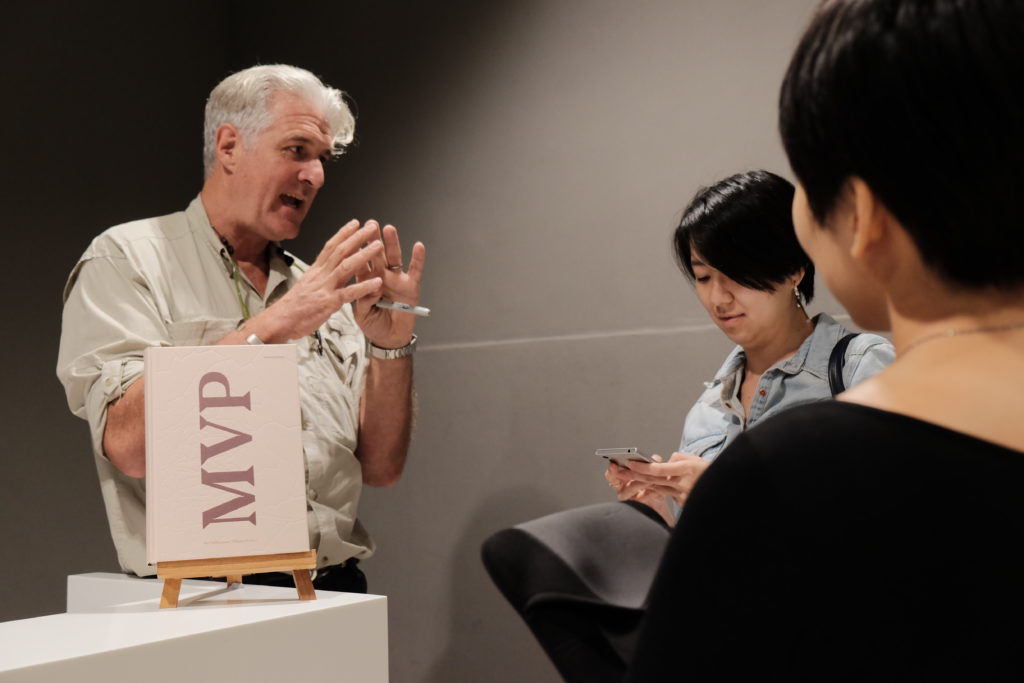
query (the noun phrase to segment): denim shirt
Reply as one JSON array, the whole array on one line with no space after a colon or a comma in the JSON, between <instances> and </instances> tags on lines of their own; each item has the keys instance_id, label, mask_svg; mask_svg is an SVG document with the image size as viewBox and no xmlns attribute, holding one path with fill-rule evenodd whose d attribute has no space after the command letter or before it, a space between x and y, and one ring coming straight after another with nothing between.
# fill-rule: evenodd
<instances>
[{"instance_id":1,"label":"denim shirt","mask_svg":"<svg viewBox=\"0 0 1024 683\"><path fill-rule=\"evenodd\" d=\"M760 421L794 406L832 398L828 377L828 365L831 352L838 340L850 332L824 312L814 318L815 329L791 357L781 360L764 372L757 387L748 415L744 416L739 394L745 363L745 353L739 345L732 351L712 380L704 383L706 388L686 417L679 451L698 456L710 462L740 433ZM880 336L866 333L853 338L846 351L843 378L847 388L873 375L888 365L895 357L894 349L890 342Z\"/></svg>"}]
</instances>

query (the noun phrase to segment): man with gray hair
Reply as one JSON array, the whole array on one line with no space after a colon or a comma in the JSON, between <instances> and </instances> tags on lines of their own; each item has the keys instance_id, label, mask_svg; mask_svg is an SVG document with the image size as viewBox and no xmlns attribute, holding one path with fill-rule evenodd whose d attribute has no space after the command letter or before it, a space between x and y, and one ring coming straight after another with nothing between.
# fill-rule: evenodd
<instances>
[{"instance_id":1,"label":"man with gray hair","mask_svg":"<svg viewBox=\"0 0 1024 683\"><path fill-rule=\"evenodd\" d=\"M383 298L412 305L417 304L426 248L416 243L406 271L396 228L351 220L329 239L312 265L305 265L278 245L296 235L324 179L324 163L353 140L354 119L338 90L328 87L309 71L286 65L255 66L231 75L214 88L206 105L203 188L184 212L114 226L96 238L73 269L67 282L57 371L73 413L89 421L93 451L112 535L122 570L144 577L155 572L145 561L145 477L143 351L150 346L292 343L297 349L307 490L307 510L311 547L317 548L317 589L365 591L365 578L355 565L374 551L374 544L355 515L363 483L387 487L402 474L410 439L412 416L412 354L415 349L414 316L375 306ZM277 582L271 575L255 575L262 582Z\"/></svg>"}]
</instances>

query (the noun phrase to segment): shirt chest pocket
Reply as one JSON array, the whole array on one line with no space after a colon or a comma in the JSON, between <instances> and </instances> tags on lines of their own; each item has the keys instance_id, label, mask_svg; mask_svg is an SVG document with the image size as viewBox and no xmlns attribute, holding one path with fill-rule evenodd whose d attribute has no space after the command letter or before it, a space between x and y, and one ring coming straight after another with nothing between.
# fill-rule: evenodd
<instances>
[{"instance_id":1,"label":"shirt chest pocket","mask_svg":"<svg viewBox=\"0 0 1024 683\"><path fill-rule=\"evenodd\" d=\"M206 346L215 345L231 332L237 329L239 323L239 319L229 319L219 318L188 321L172 322L167 324L169 339L172 346Z\"/></svg>"},{"instance_id":2,"label":"shirt chest pocket","mask_svg":"<svg viewBox=\"0 0 1024 683\"><path fill-rule=\"evenodd\" d=\"M337 375L346 386L353 387L357 377L357 370L364 347L363 337L356 328L332 317L327 320L324 327L326 333L323 341L325 353L336 370Z\"/></svg>"}]
</instances>

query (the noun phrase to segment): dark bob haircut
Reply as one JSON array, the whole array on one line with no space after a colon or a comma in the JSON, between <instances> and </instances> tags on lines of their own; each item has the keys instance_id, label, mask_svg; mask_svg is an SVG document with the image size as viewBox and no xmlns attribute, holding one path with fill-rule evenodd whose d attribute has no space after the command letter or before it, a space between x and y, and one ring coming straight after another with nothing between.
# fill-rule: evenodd
<instances>
[{"instance_id":1,"label":"dark bob haircut","mask_svg":"<svg viewBox=\"0 0 1024 683\"><path fill-rule=\"evenodd\" d=\"M1024 285L1021 191L1024 186L1024 3L1019 0L829 0L823 3L800 41L783 82L780 97L780 133L793 170L806 191L810 209L819 223L825 224L851 177L859 177L868 185L911 236L927 265L949 284L965 289L1000 287L1016 289Z\"/></svg>"},{"instance_id":2,"label":"dark bob haircut","mask_svg":"<svg viewBox=\"0 0 1024 683\"><path fill-rule=\"evenodd\" d=\"M791 212L795 186L781 177L762 169L734 175L698 191L685 210L674 236L674 250L677 262L691 283L695 278L691 258L691 248L696 250L708 264L743 286L760 291L772 290L802 268L806 271L798 287L808 302L814 296L814 267L796 239Z\"/></svg>"}]
</instances>

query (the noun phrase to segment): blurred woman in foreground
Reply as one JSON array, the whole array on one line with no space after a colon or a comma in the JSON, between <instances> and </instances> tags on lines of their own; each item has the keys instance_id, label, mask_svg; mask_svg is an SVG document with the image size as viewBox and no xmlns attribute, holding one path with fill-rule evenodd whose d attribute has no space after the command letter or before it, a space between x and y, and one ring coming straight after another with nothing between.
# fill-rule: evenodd
<instances>
[{"instance_id":1,"label":"blurred woman in foreground","mask_svg":"<svg viewBox=\"0 0 1024 683\"><path fill-rule=\"evenodd\" d=\"M1023 680L1024 561L1018 547L1024 526L1024 268L1019 196L1024 176L1024 3L1013 0L831 0L822 5L797 48L782 87L779 128L799 185L792 209L799 239L833 292L862 327L891 330L898 358L890 367L835 400L794 409L739 436L704 474L689 496L663 560L627 680L649 682L676 675L685 680Z\"/></svg>"}]
</instances>

